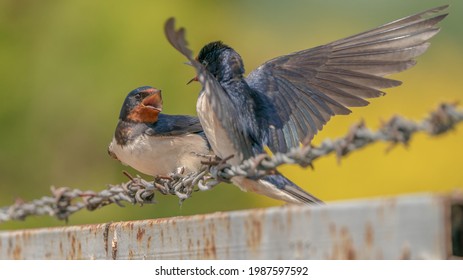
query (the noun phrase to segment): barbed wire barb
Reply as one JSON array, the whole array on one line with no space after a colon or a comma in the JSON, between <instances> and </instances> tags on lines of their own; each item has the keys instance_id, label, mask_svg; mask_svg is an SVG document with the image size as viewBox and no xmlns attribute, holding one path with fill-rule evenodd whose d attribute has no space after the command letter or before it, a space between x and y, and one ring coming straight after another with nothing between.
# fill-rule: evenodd
<instances>
[{"instance_id":1,"label":"barbed wire barb","mask_svg":"<svg viewBox=\"0 0 463 280\"><path fill-rule=\"evenodd\" d=\"M155 203L155 192L165 195L176 195L181 203L192 196L193 192L210 190L221 182L229 182L233 176L244 176L252 178L257 178L274 172L276 168L284 164L297 164L304 167L312 167L315 160L333 153L337 156L338 163L345 156L366 146L380 141L390 143L386 150L388 152L399 144L408 146L413 135L418 132L423 132L433 136L444 134L455 129L456 125L463 120L463 110L457 108L459 103L442 103L421 122L414 122L399 116L394 116L388 122L383 122L379 130L375 131L368 129L363 121L351 127L345 136L335 139L326 139L319 145L315 147L307 145L291 149L287 154L278 153L272 156L263 154L244 161L238 166L232 166L226 162L229 158L221 160L208 159L199 171L186 175L181 167L174 173L167 177L156 176L150 183L139 176L133 176L126 172L123 173L129 178L128 182L112 185L99 192L89 191L83 191L66 187L51 187L51 196L47 196L27 202L17 199L13 205L0 208L0 223L12 220L23 220L29 216L49 215L61 220L66 220L74 213L84 209L92 211L111 204L116 204L123 207L125 203L142 206Z\"/></svg>"}]
</instances>

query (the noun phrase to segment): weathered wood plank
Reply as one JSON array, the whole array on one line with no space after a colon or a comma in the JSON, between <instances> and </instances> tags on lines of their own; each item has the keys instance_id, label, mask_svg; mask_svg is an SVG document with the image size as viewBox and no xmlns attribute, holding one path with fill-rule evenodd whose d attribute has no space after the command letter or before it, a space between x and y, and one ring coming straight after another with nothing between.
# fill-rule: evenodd
<instances>
[{"instance_id":1,"label":"weathered wood plank","mask_svg":"<svg viewBox=\"0 0 463 280\"><path fill-rule=\"evenodd\" d=\"M0 232L0 259L446 259L452 256L450 218L451 199L446 196L438 196L430 193L392 198L338 202L313 208L292 206L231 212L222 212L196 216L90 225Z\"/></svg>"}]
</instances>

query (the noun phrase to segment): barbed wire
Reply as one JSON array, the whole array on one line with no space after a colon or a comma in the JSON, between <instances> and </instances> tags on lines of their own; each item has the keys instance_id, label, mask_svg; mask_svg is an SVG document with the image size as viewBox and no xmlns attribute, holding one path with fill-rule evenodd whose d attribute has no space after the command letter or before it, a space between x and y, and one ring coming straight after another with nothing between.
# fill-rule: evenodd
<instances>
[{"instance_id":1,"label":"barbed wire","mask_svg":"<svg viewBox=\"0 0 463 280\"><path fill-rule=\"evenodd\" d=\"M67 220L69 216L78 211L85 209L92 211L110 204L124 206L124 202L141 205L155 203L155 192L167 195L176 195L182 202L192 196L193 192L199 190L204 191L209 190L221 182L229 182L233 176L245 176L251 178L257 178L273 172L276 168L284 164L297 164L304 167L311 166L315 159L335 153L339 161L343 157L370 144L381 141L390 143L388 151L399 144L408 145L413 135L418 132L423 132L433 136L443 134L454 129L457 124L463 120L463 110L457 108L458 103L443 103L420 122L414 122L399 116L392 117L389 121L382 123L381 128L376 131L369 130L363 121L353 126L345 136L334 140L326 139L317 147L307 145L292 149L287 153L278 153L272 156L265 154L246 160L239 166L232 166L224 159L205 158L204 166L197 172L185 175L181 169L167 177L157 177L152 181L147 181L138 176L134 177L125 172L130 181L114 185L109 185L106 189L99 192L87 191L65 187L56 188L51 186L51 196L47 196L27 202L18 199L13 205L0 208L0 223L12 220L23 220L29 216L49 215L61 220Z\"/></svg>"}]
</instances>

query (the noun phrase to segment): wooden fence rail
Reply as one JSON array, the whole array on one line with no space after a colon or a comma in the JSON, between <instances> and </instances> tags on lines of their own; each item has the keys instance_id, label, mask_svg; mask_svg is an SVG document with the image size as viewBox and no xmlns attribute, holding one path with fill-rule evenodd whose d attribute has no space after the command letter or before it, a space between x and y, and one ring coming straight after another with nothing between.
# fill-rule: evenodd
<instances>
[{"instance_id":1,"label":"wooden fence rail","mask_svg":"<svg viewBox=\"0 0 463 280\"><path fill-rule=\"evenodd\" d=\"M338 202L316 207L291 206L230 212L223 212L185 217L111 223L92 225L74 226L0 232L0 259L445 259L463 257L463 200L453 195L419 194L415 195L376 199Z\"/></svg>"}]
</instances>

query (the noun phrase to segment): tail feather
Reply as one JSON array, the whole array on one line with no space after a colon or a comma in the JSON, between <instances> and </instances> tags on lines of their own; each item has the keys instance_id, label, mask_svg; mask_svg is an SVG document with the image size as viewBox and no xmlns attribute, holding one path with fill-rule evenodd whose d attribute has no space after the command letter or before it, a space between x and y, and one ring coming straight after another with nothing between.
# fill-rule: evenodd
<instances>
[{"instance_id":1,"label":"tail feather","mask_svg":"<svg viewBox=\"0 0 463 280\"><path fill-rule=\"evenodd\" d=\"M295 200L302 204L324 204L323 201L314 196L298 186L287 178L281 174L277 174L273 175L268 175L260 179L265 181L275 186L279 190L283 192L291 197Z\"/></svg>"}]
</instances>

